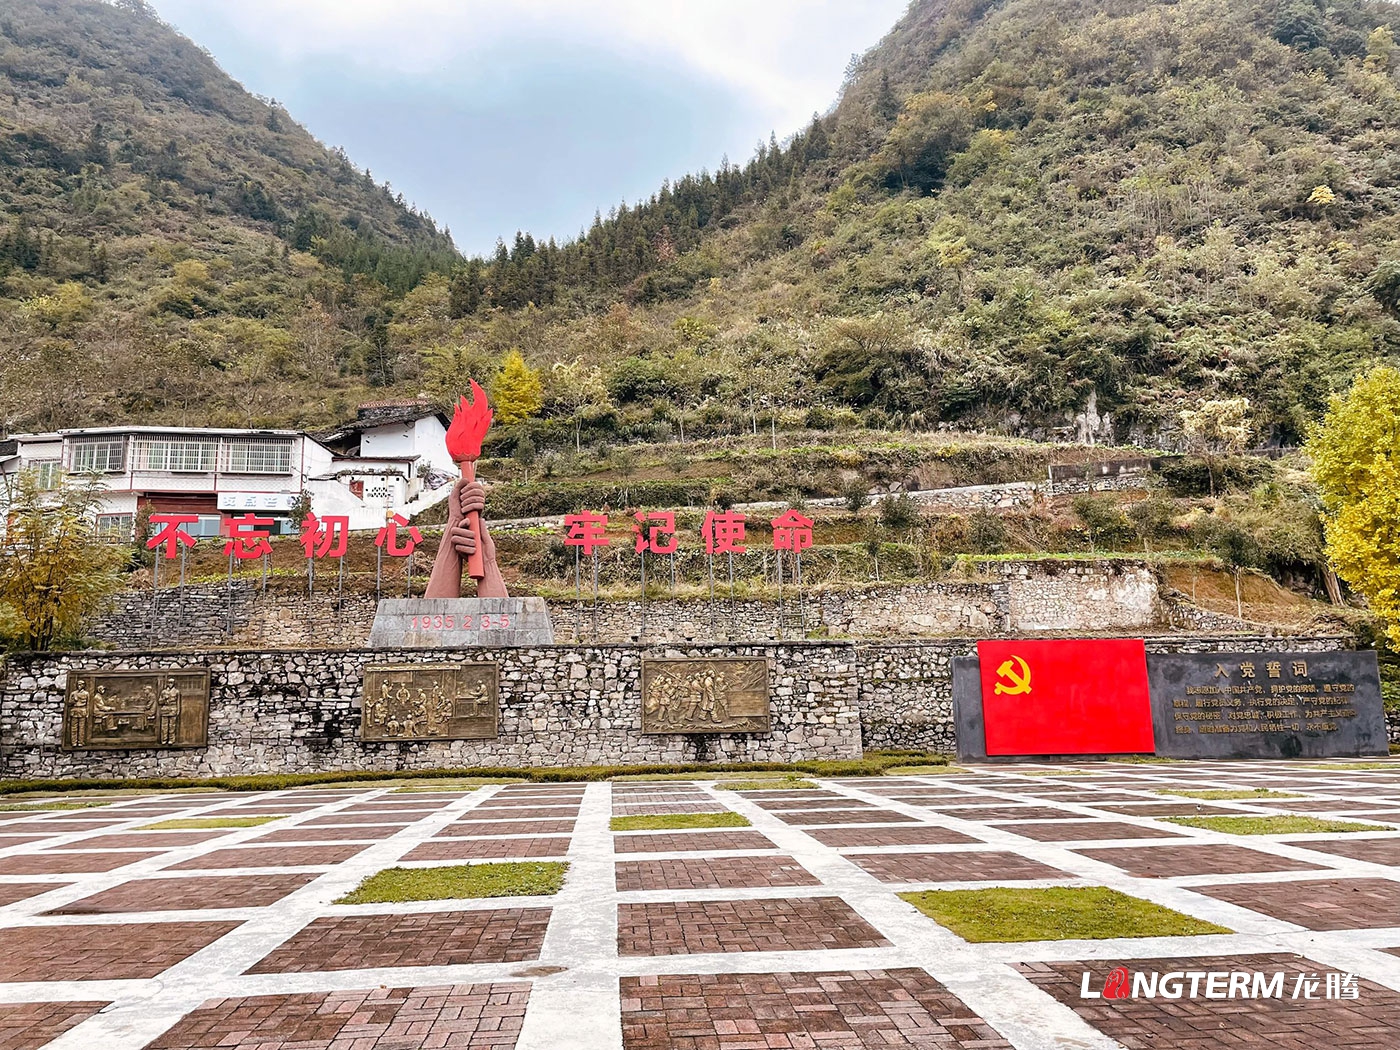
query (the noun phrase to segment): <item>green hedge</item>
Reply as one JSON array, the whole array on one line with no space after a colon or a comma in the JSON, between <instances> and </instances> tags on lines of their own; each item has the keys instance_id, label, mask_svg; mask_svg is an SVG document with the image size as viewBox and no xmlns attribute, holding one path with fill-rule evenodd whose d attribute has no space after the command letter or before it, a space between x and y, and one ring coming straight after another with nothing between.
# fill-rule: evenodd
<instances>
[{"instance_id":1,"label":"green hedge","mask_svg":"<svg viewBox=\"0 0 1400 1050\"><path fill-rule=\"evenodd\" d=\"M536 782L603 781L619 776L646 774L755 772L762 771L797 771L822 776L879 776L887 769L910 764L911 760L928 765L949 764L949 757L926 751L873 751L856 760L815 761L791 763L763 762L712 764L657 764L539 768L492 767L488 768L301 773L201 778L40 779L0 781L0 795L42 791L69 791L103 789L130 790L168 790L186 788L216 788L235 791L277 790L328 783L359 782L369 783L380 780L486 778L517 778Z\"/></svg>"}]
</instances>

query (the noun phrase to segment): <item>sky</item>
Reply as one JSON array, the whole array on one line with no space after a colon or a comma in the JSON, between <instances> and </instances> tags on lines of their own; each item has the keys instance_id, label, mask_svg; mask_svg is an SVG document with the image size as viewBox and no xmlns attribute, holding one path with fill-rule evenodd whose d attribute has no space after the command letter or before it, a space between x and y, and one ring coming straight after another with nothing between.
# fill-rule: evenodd
<instances>
[{"instance_id":1,"label":"sky","mask_svg":"<svg viewBox=\"0 0 1400 1050\"><path fill-rule=\"evenodd\" d=\"M223 0L151 0L161 16L208 51L251 92L274 98L326 145L344 147L353 161L451 229L459 249L484 255L522 229L541 239L574 237L600 211L652 195L664 179L718 166L723 156L741 164L773 130L782 140L835 101L848 59L878 42L908 6L905 0Z\"/></svg>"}]
</instances>

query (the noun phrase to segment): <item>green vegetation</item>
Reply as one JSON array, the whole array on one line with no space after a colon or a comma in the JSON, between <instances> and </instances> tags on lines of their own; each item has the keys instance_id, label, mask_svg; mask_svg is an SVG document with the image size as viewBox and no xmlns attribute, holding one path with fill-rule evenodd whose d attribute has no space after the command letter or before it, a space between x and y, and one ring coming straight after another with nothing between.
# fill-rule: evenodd
<instances>
[{"instance_id":1,"label":"green vegetation","mask_svg":"<svg viewBox=\"0 0 1400 1050\"><path fill-rule=\"evenodd\" d=\"M741 815L733 812L716 813L687 813L623 816L611 817L610 829L615 832L630 831L658 831L703 828L731 828L751 826L750 821Z\"/></svg>"},{"instance_id":2,"label":"green vegetation","mask_svg":"<svg viewBox=\"0 0 1400 1050\"><path fill-rule=\"evenodd\" d=\"M773 137L746 163L677 179L643 202L615 209L563 246L519 233L489 258L462 260L431 221L338 153L323 149L278 107L253 98L139 4L37 0L5 14L6 134L0 137L0 177L13 218L4 241L7 373L5 417L37 426L122 418L316 423L344 413L371 385L450 398L468 374L494 378L513 350L543 379L540 410L520 423L537 449L809 428L829 431L1016 423L1030 432L1084 416L1083 427L1176 435L1204 403L1249 399L1254 437L1296 442L1334 389L1395 346L1400 300L1393 206L1383 179L1400 116L1390 36L1400 17L1389 4L1206 0L1104 7L1086 0L1012 0L994 5L916 1L881 44L852 64L835 108L782 142ZM97 332L107 335L100 360L87 350Z\"/></svg>"},{"instance_id":3,"label":"green vegetation","mask_svg":"<svg viewBox=\"0 0 1400 1050\"><path fill-rule=\"evenodd\" d=\"M1273 790L1265 788L1231 790L1227 789L1197 790L1158 789L1155 794L1206 800L1243 800L1266 799L1285 799L1303 797L1295 793Z\"/></svg>"},{"instance_id":4,"label":"green vegetation","mask_svg":"<svg viewBox=\"0 0 1400 1050\"><path fill-rule=\"evenodd\" d=\"M1400 648L1400 524L1396 524L1400 501L1400 436L1393 423L1400 410L1400 370L1380 366L1359 379L1345 397L1334 397L1322 425L1314 433L1308 447L1324 511L1327 553L1338 574L1367 599L1370 609L1384 625L1391 646Z\"/></svg>"},{"instance_id":5,"label":"green vegetation","mask_svg":"<svg viewBox=\"0 0 1400 1050\"><path fill-rule=\"evenodd\" d=\"M897 776L921 776L955 774L960 774L970 772L964 768L945 764L937 765L917 765L897 766L887 770L884 775Z\"/></svg>"},{"instance_id":6,"label":"green vegetation","mask_svg":"<svg viewBox=\"0 0 1400 1050\"><path fill-rule=\"evenodd\" d=\"M1271 835L1325 833L1344 833L1393 830L1387 826L1350 821L1322 819L1308 816L1212 816L1159 818L1171 823L1232 834L1247 835Z\"/></svg>"},{"instance_id":7,"label":"green vegetation","mask_svg":"<svg viewBox=\"0 0 1400 1050\"><path fill-rule=\"evenodd\" d=\"M0 796L40 792L78 792L90 790L142 790L219 789L237 791L266 791L308 786L348 786L416 782L427 788L466 777L476 783L499 781L552 783L664 777L673 774L685 779L712 780L727 774L780 773L806 773L821 777L878 776L905 763L920 752L870 752L863 759L784 763L770 762L676 765L671 764L534 768L497 767L467 770L377 771L279 774L202 778L148 778L0 781ZM922 761L936 761L944 757L923 752Z\"/></svg>"},{"instance_id":8,"label":"green vegetation","mask_svg":"<svg viewBox=\"0 0 1400 1050\"><path fill-rule=\"evenodd\" d=\"M170 819L143 826L138 830L185 830L208 829L229 829L255 827L285 818L285 815L251 815L232 817L199 817Z\"/></svg>"},{"instance_id":9,"label":"green vegetation","mask_svg":"<svg viewBox=\"0 0 1400 1050\"><path fill-rule=\"evenodd\" d=\"M0 560L0 646L41 652L79 639L83 624L121 585L121 553L102 540L95 525L101 489L94 483L73 484L55 492L46 490L31 472L22 472L16 476L0 479L0 505L5 505L5 548Z\"/></svg>"},{"instance_id":10,"label":"green vegetation","mask_svg":"<svg viewBox=\"0 0 1400 1050\"><path fill-rule=\"evenodd\" d=\"M1008 942L1129 937L1192 936L1229 933L1228 929L1105 887L1053 887L1036 889L993 888L989 889L911 892L898 895L921 912L969 942Z\"/></svg>"},{"instance_id":11,"label":"green vegetation","mask_svg":"<svg viewBox=\"0 0 1400 1050\"><path fill-rule=\"evenodd\" d=\"M458 899L554 895L561 889L569 866L568 862L503 862L421 868L393 868L380 871L364 879L354 891L336 900L337 904L360 904Z\"/></svg>"},{"instance_id":12,"label":"green vegetation","mask_svg":"<svg viewBox=\"0 0 1400 1050\"><path fill-rule=\"evenodd\" d=\"M108 801L95 800L91 801L71 800L52 800L29 803L22 803L0 804L0 812L33 812L77 810L99 807L112 804Z\"/></svg>"},{"instance_id":13,"label":"green vegetation","mask_svg":"<svg viewBox=\"0 0 1400 1050\"><path fill-rule=\"evenodd\" d=\"M717 783L717 787L725 790L736 791L783 790L792 789L810 789L819 787L815 782L800 778L784 778L782 779L757 779L722 781Z\"/></svg>"},{"instance_id":14,"label":"green vegetation","mask_svg":"<svg viewBox=\"0 0 1400 1050\"><path fill-rule=\"evenodd\" d=\"M1328 763L1315 763L1310 768L1333 770L1364 771L1380 771L1396 773L1400 773L1400 761L1393 762L1379 761L1358 761L1354 762Z\"/></svg>"}]
</instances>

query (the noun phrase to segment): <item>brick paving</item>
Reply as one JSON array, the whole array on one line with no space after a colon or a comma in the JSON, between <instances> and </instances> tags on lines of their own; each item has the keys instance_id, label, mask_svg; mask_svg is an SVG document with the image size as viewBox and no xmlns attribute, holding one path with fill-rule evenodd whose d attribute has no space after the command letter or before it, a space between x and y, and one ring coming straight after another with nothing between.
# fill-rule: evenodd
<instances>
[{"instance_id":1,"label":"brick paving","mask_svg":"<svg viewBox=\"0 0 1400 1050\"><path fill-rule=\"evenodd\" d=\"M434 912L363 916L355 915L320 917L248 970L252 973L290 973L406 966L433 966L488 962L511 962L537 958L550 916L548 908L504 908L494 911Z\"/></svg>"},{"instance_id":2,"label":"brick paving","mask_svg":"<svg viewBox=\"0 0 1400 1050\"><path fill-rule=\"evenodd\" d=\"M1067 878L1069 873L1010 852L998 851L958 851L931 853L879 853L850 856L850 860L883 881L895 883L918 882L1007 881Z\"/></svg>"},{"instance_id":3,"label":"brick paving","mask_svg":"<svg viewBox=\"0 0 1400 1050\"><path fill-rule=\"evenodd\" d=\"M27 875L93 873L106 872L119 867L145 860L158 855L152 852L53 852L20 854L0 858L0 875Z\"/></svg>"},{"instance_id":4,"label":"brick paving","mask_svg":"<svg viewBox=\"0 0 1400 1050\"><path fill-rule=\"evenodd\" d=\"M61 887L65 883L16 883L0 883L0 908Z\"/></svg>"},{"instance_id":5,"label":"brick paving","mask_svg":"<svg viewBox=\"0 0 1400 1050\"><path fill-rule=\"evenodd\" d=\"M616 888L620 891L777 887L820 885L820 881L790 857L761 855L746 857L661 859L642 861L619 861L616 866Z\"/></svg>"},{"instance_id":6,"label":"brick paving","mask_svg":"<svg viewBox=\"0 0 1400 1050\"><path fill-rule=\"evenodd\" d=\"M774 843L760 832L742 830L738 831L701 831L691 832L620 834L614 837L614 849L619 854L634 853L774 849Z\"/></svg>"},{"instance_id":7,"label":"brick paving","mask_svg":"<svg viewBox=\"0 0 1400 1050\"><path fill-rule=\"evenodd\" d=\"M36 1050L106 1006L106 1002L42 1002L0 1005L0 1050Z\"/></svg>"},{"instance_id":8,"label":"brick paving","mask_svg":"<svg viewBox=\"0 0 1400 1050\"><path fill-rule=\"evenodd\" d=\"M502 1050L515 1046L529 998L529 985L523 982L439 987L380 988L357 991L222 999L206 1003L149 1045L149 1050L266 1050L271 1047L293 1047L302 1050L403 1050L413 1047L460 1047Z\"/></svg>"},{"instance_id":9,"label":"brick paving","mask_svg":"<svg viewBox=\"0 0 1400 1050\"><path fill-rule=\"evenodd\" d=\"M1277 812L1400 808L1400 778L1283 764L1183 764L1093 767L1094 776L1034 777L1046 767L998 767L959 777L820 780L818 788L736 792L689 782L494 786L413 794L365 786L270 793L132 797L96 814L19 815L0 829L0 949L0 1050L35 1050L67 1031L66 1043L112 1050L408 1050L471 1047L528 1050L792 1050L1099 1046L1300 1050L1400 1046L1400 996L1375 981L1400 975L1400 834L1231 837L1151 821L1168 813L1260 811L1255 801L1213 806L1150 794L1164 788L1289 787L1306 793L1307 809L1276 799ZM1233 937L1097 940L1093 959L1077 959L1078 945L967 944L893 895L909 886L982 884L1026 887L1027 881L1112 887L1242 931ZM1321 977L1341 958L1362 974L1360 1000L1080 1000L1079 981L1087 969L1100 987L1115 959L1132 971L1280 968ZM341 905L332 902L379 869L517 859L567 860L570 870L558 897ZM611 833L611 814L728 811L743 813L754 827ZM256 828L142 832L145 822L207 814L299 816ZM1234 956L1209 959L1226 942Z\"/></svg>"},{"instance_id":10,"label":"brick paving","mask_svg":"<svg viewBox=\"0 0 1400 1050\"><path fill-rule=\"evenodd\" d=\"M1383 879L1352 878L1348 879L1311 879L1304 882L1293 882L1199 887L1199 892L1315 930L1337 930L1400 926L1400 882Z\"/></svg>"},{"instance_id":11,"label":"brick paving","mask_svg":"<svg viewBox=\"0 0 1400 1050\"><path fill-rule=\"evenodd\" d=\"M28 926L0 929L0 982L148 978L156 975L231 931L239 924L232 922L190 922L178 923L93 925L75 926Z\"/></svg>"},{"instance_id":12,"label":"brick paving","mask_svg":"<svg viewBox=\"0 0 1400 1050\"><path fill-rule=\"evenodd\" d=\"M1085 963L1031 963L1018 966L1028 979L1128 1050L1198 1050L1268 1048L1272 1050L1378 1050L1395 1045L1400 1031L1400 993L1360 980L1357 1000L1317 999L1310 1001L1287 998L1216 999L1181 997L1176 999L1139 997L1108 1001L1080 999L1082 975L1088 969L1099 988L1114 965L1123 965L1131 971L1182 972L1237 971L1285 974L1285 997L1291 993L1298 975L1315 975L1326 968L1297 955L1263 954L1253 956L1164 958L1134 963L1131 959Z\"/></svg>"},{"instance_id":13,"label":"brick paving","mask_svg":"<svg viewBox=\"0 0 1400 1050\"><path fill-rule=\"evenodd\" d=\"M222 908L266 907L314 880L314 874L289 873L273 875L221 876L186 878L156 878L135 880L53 910L47 914L71 915Z\"/></svg>"},{"instance_id":14,"label":"brick paving","mask_svg":"<svg viewBox=\"0 0 1400 1050\"><path fill-rule=\"evenodd\" d=\"M628 1050L707 1050L711 1048L867 1048L935 1048L950 1050L998 1050L1012 1046L929 974L914 968L885 971L802 973L685 975L623 978L621 985L624 1048Z\"/></svg>"},{"instance_id":15,"label":"brick paving","mask_svg":"<svg viewBox=\"0 0 1400 1050\"><path fill-rule=\"evenodd\" d=\"M316 846L297 847L293 846L250 847L221 849L173 866L171 870L198 870L228 868L254 868L334 865L342 862L367 848L363 845Z\"/></svg>"},{"instance_id":16,"label":"brick paving","mask_svg":"<svg viewBox=\"0 0 1400 1050\"><path fill-rule=\"evenodd\" d=\"M976 843L976 838L948 829L931 825L917 827L895 828L838 828L813 830L807 833L824 845L835 847L872 847L918 845Z\"/></svg>"},{"instance_id":17,"label":"brick paving","mask_svg":"<svg viewBox=\"0 0 1400 1050\"><path fill-rule=\"evenodd\" d=\"M1320 870L1316 865L1247 848L1229 845L1208 844L1187 846L1173 845L1079 850L1081 855L1119 867L1135 877L1162 878L1214 874L1233 874L1261 872Z\"/></svg>"},{"instance_id":18,"label":"brick paving","mask_svg":"<svg viewBox=\"0 0 1400 1050\"><path fill-rule=\"evenodd\" d=\"M621 904L618 908L618 949L620 955L662 955L719 952L750 952L796 950L824 950L881 946L889 943L840 898L764 899L667 903Z\"/></svg>"},{"instance_id":19,"label":"brick paving","mask_svg":"<svg viewBox=\"0 0 1400 1050\"><path fill-rule=\"evenodd\" d=\"M795 825L881 824L902 823L911 823L917 821L915 817L894 811L881 809L855 810L836 810L789 811L775 814L777 818L785 823Z\"/></svg>"}]
</instances>

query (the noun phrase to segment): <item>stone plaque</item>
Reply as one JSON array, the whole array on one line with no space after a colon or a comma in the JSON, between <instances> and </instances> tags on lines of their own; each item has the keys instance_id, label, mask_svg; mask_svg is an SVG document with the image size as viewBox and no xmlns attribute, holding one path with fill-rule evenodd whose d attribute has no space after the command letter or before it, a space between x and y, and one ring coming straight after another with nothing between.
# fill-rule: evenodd
<instances>
[{"instance_id":1,"label":"stone plaque","mask_svg":"<svg viewBox=\"0 0 1400 1050\"><path fill-rule=\"evenodd\" d=\"M210 675L208 670L159 669L146 671L70 671L61 729L63 750L102 750L196 748L207 746Z\"/></svg>"},{"instance_id":2,"label":"stone plaque","mask_svg":"<svg viewBox=\"0 0 1400 1050\"><path fill-rule=\"evenodd\" d=\"M537 646L553 644L554 638L548 607L543 598L383 599L378 604L369 639L370 648L436 648Z\"/></svg>"},{"instance_id":3,"label":"stone plaque","mask_svg":"<svg viewBox=\"0 0 1400 1050\"><path fill-rule=\"evenodd\" d=\"M370 742L422 740L495 739L498 733L499 668L495 663L431 665L378 665L365 668L361 737Z\"/></svg>"},{"instance_id":4,"label":"stone plaque","mask_svg":"<svg viewBox=\"0 0 1400 1050\"><path fill-rule=\"evenodd\" d=\"M646 734L681 733L765 733L770 731L768 661L761 658L716 659L644 659L642 667L642 732Z\"/></svg>"},{"instance_id":5,"label":"stone plaque","mask_svg":"<svg viewBox=\"0 0 1400 1050\"><path fill-rule=\"evenodd\" d=\"M1172 757L1214 758L1309 757L1387 755L1388 745L1375 652L1301 653L1149 654L1147 660L1157 754Z\"/></svg>"}]
</instances>

